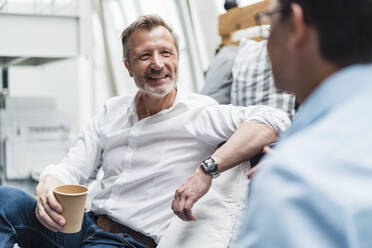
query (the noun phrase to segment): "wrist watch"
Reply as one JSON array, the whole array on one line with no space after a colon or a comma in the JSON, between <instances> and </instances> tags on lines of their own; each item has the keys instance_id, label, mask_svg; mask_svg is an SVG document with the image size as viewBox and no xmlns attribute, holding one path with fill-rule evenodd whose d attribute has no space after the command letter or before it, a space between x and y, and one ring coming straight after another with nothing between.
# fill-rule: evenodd
<instances>
[{"instance_id":1,"label":"wrist watch","mask_svg":"<svg viewBox=\"0 0 372 248\"><path fill-rule=\"evenodd\" d=\"M201 162L201 165L204 171L212 176L212 178L217 178L220 174L220 172L218 168L218 164L210 155L208 158Z\"/></svg>"}]
</instances>

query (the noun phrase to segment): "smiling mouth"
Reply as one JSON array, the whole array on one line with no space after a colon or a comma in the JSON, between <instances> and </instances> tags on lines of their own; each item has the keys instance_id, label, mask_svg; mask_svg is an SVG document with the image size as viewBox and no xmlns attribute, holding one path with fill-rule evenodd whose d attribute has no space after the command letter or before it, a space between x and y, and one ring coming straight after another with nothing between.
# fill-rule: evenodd
<instances>
[{"instance_id":1,"label":"smiling mouth","mask_svg":"<svg viewBox=\"0 0 372 248\"><path fill-rule=\"evenodd\" d=\"M150 80L159 80L164 79L169 77L169 75L162 75L158 76L148 76L147 78Z\"/></svg>"}]
</instances>

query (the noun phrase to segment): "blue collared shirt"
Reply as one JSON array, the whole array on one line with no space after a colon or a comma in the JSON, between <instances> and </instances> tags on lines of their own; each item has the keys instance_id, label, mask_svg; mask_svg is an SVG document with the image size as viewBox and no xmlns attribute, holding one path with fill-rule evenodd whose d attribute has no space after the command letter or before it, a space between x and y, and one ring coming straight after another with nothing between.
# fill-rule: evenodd
<instances>
[{"instance_id":1,"label":"blue collared shirt","mask_svg":"<svg viewBox=\"0 0 372 248\"><path fill-rule=\"evenodd\" d=\"M372 247L372 64L352 66L335 73L323 82L309 97L300 110L291 128L281 137L281 141L272 154L268 156L263 165L253 177L245 215L235 247L276 248L313 248Z\"/></svg>"}]
</instances>

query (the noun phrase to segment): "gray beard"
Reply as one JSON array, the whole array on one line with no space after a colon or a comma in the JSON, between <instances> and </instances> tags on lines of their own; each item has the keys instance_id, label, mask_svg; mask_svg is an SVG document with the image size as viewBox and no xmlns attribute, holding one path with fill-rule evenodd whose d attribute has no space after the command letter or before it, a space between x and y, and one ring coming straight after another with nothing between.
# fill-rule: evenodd
<instances>
[{"instance_id":1,"label":"gray beard","mask_svg":"<svg viewBox=\"0 0 372 248\"><path fill-rule=\"evenodd\" d=\"M138 89L143 92L147 94L151 95L155 97L161 98L170 93L176 87L176 83L175 81L171 81L173 82L169 85L168 85L166 89L161 91L158 91L154 89L150 89L145 85L142 87L136 84Z\"/></svg>"}]
</instances>

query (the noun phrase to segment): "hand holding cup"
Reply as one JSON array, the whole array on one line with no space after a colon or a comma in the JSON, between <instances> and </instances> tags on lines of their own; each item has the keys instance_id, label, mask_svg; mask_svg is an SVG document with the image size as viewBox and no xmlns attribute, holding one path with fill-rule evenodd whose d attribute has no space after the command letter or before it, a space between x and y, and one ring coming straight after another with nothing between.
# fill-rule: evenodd
<instances>
[{"instance_id":1,"label":"hand holding cup","mask_svg":"<svg viewBox=\"0 0 372 248\"><path fill-rule=\"evenodd\" d=\"M82 223L84 215L86 199L87 198L88 190L85 186L77 185L62 185L54 189L54 194L57 199L62 206L62 211L61 215L65 218L66 222L61 232L66 233L75 233L81 230Z\"/></svg>"}]
</instances>

